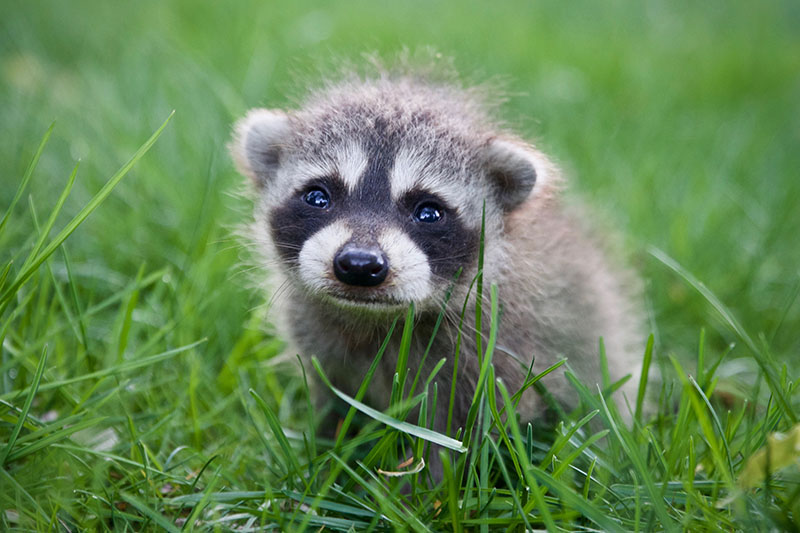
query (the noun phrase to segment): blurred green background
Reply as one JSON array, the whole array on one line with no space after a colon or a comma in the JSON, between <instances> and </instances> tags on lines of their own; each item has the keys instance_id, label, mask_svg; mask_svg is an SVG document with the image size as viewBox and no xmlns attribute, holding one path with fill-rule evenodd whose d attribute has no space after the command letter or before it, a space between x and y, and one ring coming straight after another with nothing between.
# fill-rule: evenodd
<instances>
[{"instance_id":1,"label":"blurred green background","mask_svg":"<svg viewBox=\"0 0 800 533\"><path fill-rule=\"evenodd\" d=\"M52 292L52 283L68 288L68 271L60 253L42 270L23 292L39 294L13 322L2 348L2 394L29 384L44 344L51 346L44 382L70 378L208 338L207 342L171 360L118 377L76 383L37 397L32 414L62 417L77 412L108 417L92 426L89 436L134 461L126 467L96 460L94 444L75 455L52 446L10 470L18 483L15 508L38 517L23 493L44 507L40 526L53 508L73 509L73 518L109 512L101 495L140 486L139 465L147 445L152 460L168 462L186 444L193 454L186 469L195 473L211 456L224 456L224 487L259 490L268 478L258 429L243 409L250 386L279 408L279 417L288 428L305 402L291 401L303 387L298 379L278 380L271 371L282 344L263 329L266 297L251 288L242 266L242 246L231 234L248 218L251 205L236 194L241 182L225 150L233 122L252 106L287 107L344 59L358 64L365 52L391 58L403 49L436 48L470 81L500 80L506 88L505 120L562 164L574 194L594 208L602 226L619 235L646 284L646 302L661 364L672 353L692 365L701 328L707 328L711 362L735 339L701 296L647 252L650 246L664 251L705 283L735 314L754 337L762 333L773 354L797 376L800 345L800 145L800 2L678 2L501 1L180 2L4 1L0 12L0 212L4 212L44 132L55 119L56 127L27 192L0 238L0 265L24 260L36 237L31 205L44 221L80 158L78 181L55 228L61 228L174 109L176 114L161 138L107 200L67 242L79 309L90 310L106 297L120 297L107 307L85 313L86 340ZM759 374L745 347L736 347L719 372L731 390L756 381ZM140 273L155 277L138 293L129 288ZM163 485L153 484L153 502L161 498Z\"/></svg>"}]
</instances>

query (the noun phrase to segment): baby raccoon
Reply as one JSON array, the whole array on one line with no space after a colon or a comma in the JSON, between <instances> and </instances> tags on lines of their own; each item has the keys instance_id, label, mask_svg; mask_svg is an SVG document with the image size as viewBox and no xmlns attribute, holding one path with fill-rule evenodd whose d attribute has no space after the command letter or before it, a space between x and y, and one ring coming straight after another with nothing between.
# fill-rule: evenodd
<instances>
[{"instance_id":1,"label":"baby raccoon","mask_svg":"<svg viewBox=\"0 0 800 533\"><path fill-rule=\"evenodd\" d=\"M414 304L414 333L408 364L412 377L421 363L424 378L443 357L447 360L436 376L439 391L434 427L444 432L462 305L468 299L457 379L452 431L464 426L480 370L475 339L475 293L469 288L477 273L483 210L485 205L484 285L498 284L501 313L494 358L495 371L512 393L521 387L530 366L536 374L563 358L589 388L600 381L599 338L603 337L612 381L636 372L641 336L629 277L611 266L597 244L560 203L561 174L544 154L490 118L491 107L480 91L413 75L385 73L372 79L349 79L312 92L297 111L254 109L236 124L231 150L239 170L253 181L258 195L252 232L274 277L294 290L280 300L279 318L300 354L317 356L334 386L353 396L395 319ZM400 339L396 330L367 392L366 402L379 409L388 405ZM547 390L565 406L575 405L577 395L565 379L562 368L542 379ZM523 394L518 413L530 420L544 413L547 404L531 389ZM444 318L425 362L421 360L444 305ZM630 379L623 389L632 401L636 379ZM483 334L488 334L488 303L484 301Z\"/></svg>"}]
</instances>

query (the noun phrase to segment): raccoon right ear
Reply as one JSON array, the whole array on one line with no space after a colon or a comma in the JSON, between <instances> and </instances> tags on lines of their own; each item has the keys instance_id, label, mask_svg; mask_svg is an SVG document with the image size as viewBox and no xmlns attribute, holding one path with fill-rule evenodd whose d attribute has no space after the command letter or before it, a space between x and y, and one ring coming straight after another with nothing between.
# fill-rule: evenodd
<instances>
[{"instance_id":1,"label":"raccoon right ear","mask_svg":"<svg viewBox=\"0 0 800 533\"><path fill-rule=\"evenodd\" d=\"M253 109L235 125L234 137L230 145L230 149L238 170L243 174L251 178L258 187L264 187L276 173L280 165L282 152L291 134L290 117L284 112L279 110Z\"/></svg>"},{"instance_id":2,"label":"raccoon right ear","mask_svg":"<svg viewBox=\"0 0 800 533\"><path fill-rule=\"evenodd\" d=\"M499 201L505 211L510 211L526 200L535 186L540 187L546 174L549 166L545 158L531 147L521 142L497 137L490 140L484 151L484 163L489 179L493 182Z\"/></svg>"}]
</instances>

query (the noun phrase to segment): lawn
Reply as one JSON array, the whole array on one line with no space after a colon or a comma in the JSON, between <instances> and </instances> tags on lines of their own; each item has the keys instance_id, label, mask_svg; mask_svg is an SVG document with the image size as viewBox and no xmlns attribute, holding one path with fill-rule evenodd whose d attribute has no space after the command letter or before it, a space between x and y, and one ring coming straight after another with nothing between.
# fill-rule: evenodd
<instances>
[{"instance_id":1,"label":"lawn","mask_svg":"<svg viewBox=\"0 0 800 533\"><path fill-rule=\"evenodd\" d=\"M461 2L87 2L9 2L0 19L0 325L0 531L250 531L522 530L529 529L675 531L800 530L800 398L797 389L800 362L800 6L795 2ZM500 422L486 439L469 441L445 484L433 485L424 475L384 478L374 467L400 461L425 442L364 415L346 443L316 438L304 375L269 321L268 296L254 289L243 245L234 235L252 211L226 149L233 122L253 106L289 107L343 61L361 64L365 53L392 56L430 46L451 60L466 81L503 85L503 119L559 161L570 180L569 195L589 205L644 279L646 318L653 336L652 363L665 377L646 388L657 410L627 426L610 405L575 383L583 406L552 429ZM479 402L483 424L500 419L492 408L504 393L490 378Z\"/></svg>"}]
</instances>

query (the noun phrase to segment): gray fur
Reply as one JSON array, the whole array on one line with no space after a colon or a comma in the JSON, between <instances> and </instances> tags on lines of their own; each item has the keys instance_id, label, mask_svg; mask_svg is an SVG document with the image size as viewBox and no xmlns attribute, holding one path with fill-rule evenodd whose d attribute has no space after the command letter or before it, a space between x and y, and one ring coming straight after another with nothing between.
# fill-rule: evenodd
<instances>
[{"instance_id":1,"label":"gray fur","mask_svg":"<svg viewBox=\"0 0 800 533\"><path fill-rule=\"evenodd\" d=\"M450 83L428 82L408 75L384 75L374 79L345 81L311 93L299 110L284 112L255 111L238 123L232 151L240 171L258 183L258 200L253 235L270 262L278 258L269 228L271 215L293 198L301 184L320 173L335 172L342 154L356 145L371 158L382 157L383 165L403 167L390 175L394 197L415 186L434 191L454 208L465 231L480 231L482 205L486 200L485 285L498 284L502 314L494 363L496 373L512 391L520 387L532 357L536 373L564 358L588 386L600 381L598 339L604 339L612 380L634 373L622 391L634 402L642 342L640 313L634 303L638 285L634 277L612 266L599 245L559 200L562 179L559 170L536 148L498 125L479 93ZM269 273L295 290L279 302L284 330L303 356L317 355L335 385L349 394L355 394L393 319L404 307L344 307L327 296L327 287L341 297L333 279L311 288L298 273L303 265L281 261ZM448 360L437 376L439 388L436 428L444 431L455 341L460 311L477 268L477 248L472 257L459 259L464 270L455 287L444 322L422 371L424 377L442 357ZM454 429L464 425L479 371L474 338L474 294L469 300L456 395ZM431 292L416 303L415 333L409 364L412 375L416 372L451 279L433 275ZM394 335L368 393L367 402L378 408L386 407L394 373L400 333ZM360 239L373 239L391 223L367 206L358 221L347 226ZM545 378L544 385L566 406L573 405L577 398L560 371ZM523 418L532 419L544 412L542 400L531 390L524 395L519 411ZM377 287L379 300L393 289Z\"/></svg>"}]
</instances>

